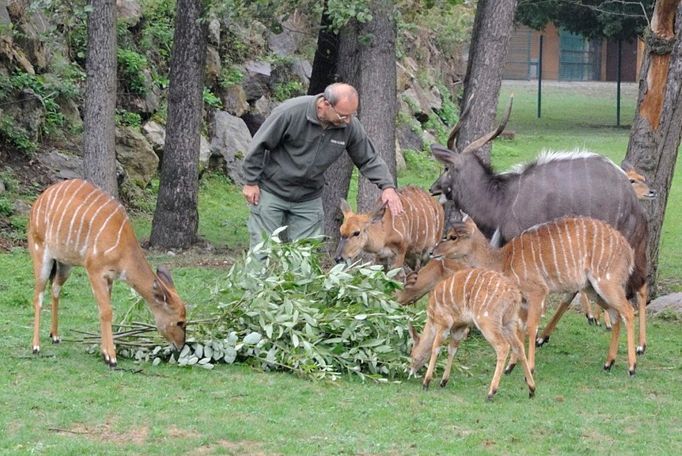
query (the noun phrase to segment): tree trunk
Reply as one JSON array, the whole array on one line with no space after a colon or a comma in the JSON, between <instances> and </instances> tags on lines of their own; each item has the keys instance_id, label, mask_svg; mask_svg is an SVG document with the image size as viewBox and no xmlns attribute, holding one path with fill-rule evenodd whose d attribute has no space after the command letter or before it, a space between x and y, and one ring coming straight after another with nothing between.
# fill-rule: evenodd
<instances>
[{"instance_id":1,"label":"tree trunk","mask_svg":"<svg viewBox=\"0 0 682 456\"><path fill-rule=\"evenodd\" d=\"M167 131L160 177L160 185L156 209L154 214L150 244L162 248L186 248L196 241L198 227L198 167L203 104L203 80L206 52L206 40L207 32L206 21L201 21L202 13L202 0L178 0L176 8L175 28L170 70Z\"/></svg>"},{"instance_id":2,"label":"tree trunk","mask_svg":"<svg viewBox=\"0 0 682 456\"><path fill-rule=\"evenodd\" d=\"M631 130L626 159L645 175L650 186L658 192L658 197L646 205L649 221L649 280L652 294L655 294L655 281L658 265L659 248L662 226L682 132L682 7L679 0L657 0L648 36L644 59L639 76L639 85L638 108Z\"/></svg>"},{"instance_id":3,"label":"tree trunk","mask_svg":"<svg viewBox=\"0 0 682 456\"><path fill-rule=\"evenodd\" d=\"M339 230L342 220L342 214L339 207L341 198L347 198L353 167L353 163L345 152L325 173L325 185L323 193L323 204L325 215L324 232L328 238L326 248L328 253L333 254L339 241ZM358 59L359 55L358 44L357 23L353 20L339 32L339 43L337 67L339 76L339 81L348 83L356 87L359 83L360 68Z\"/></svg>"},{"instance_id":4,"label":"tree trunk","mask_svg":"<svg viewBox=\"0 0 682 456\"><path fill-rule=\"evenodd\" d=\"M116 55L117 44L116 33L116 8L114 0L93 0L91 4L92 8L88 20L88 36L86 66L86 88L84 109L83 164L85 178L112 195L118 197L116 173L115 138L115 119L117 66Z\"/></svg>"},{"instance_id":5,"label":"tree trunk","mask_svg":"<svg viewBox=\"0 0 682 456\"><path fill-rule=\"evenodd\" d=\"M327 86L335 81L337 74L337 64L339 44L339 35L333 32L331 28L331 22L327 8L327 0L324 0L320 28L317 41L317 46L312 67L311 76L308 91L308 95L316 95L322 93Z\"/></svg>"},{"instance_id":6,"label":"tree trunk","mask_svg":"<svg viewBox=\"0 0 682 456\"><path fill-rule=\"evenodd\" d=\"M361 120L377 151L387 164L395 182L396 176L396 152L395 127L397 111L396 64L395 46L396 40L396 27L393 0L372 0L370 7L373 19L367 23L360 25L359 32L361 38L359 46L361 71L359 91L361 95L362 113ZM364 177L360 176L358 194L358 211L366 211L376 207L376 203L381 191Z\"/></svg>"},{"instance_id":7,"label":"tree trunk","mask_svg":"<svg viewBox=\"0 0 682 456\"><path fill-rule=\"evenodd\" d=\"M464 91L461 105L462 109L473 93L469 114L462 121L455 146L460 150L471 142L494 128L496 110L501 84L504 65L512 32L514 16L518 0L479 0L475 17L464 84ZM475 153L486 162L490 163L490 144Z\"/></svg>"}]
</instances>

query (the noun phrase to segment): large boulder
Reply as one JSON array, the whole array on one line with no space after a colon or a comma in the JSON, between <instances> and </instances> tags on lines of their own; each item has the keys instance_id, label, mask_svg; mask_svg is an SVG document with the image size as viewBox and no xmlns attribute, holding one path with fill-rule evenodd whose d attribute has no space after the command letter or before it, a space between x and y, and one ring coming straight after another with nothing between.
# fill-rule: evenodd
<instances>
[{"instance_id":1,"label":"large boulder","mask_svg":"<svg viewBox=\"0 0 682 456\"><path fill-rule=\"evenodd\" d=\"M223 110L233 115L240 117L249 110L249 105L246 93L242 86L237 84L233 84L221 89L219 93L223 106Z\"/></svg>"},{"instance_id":2,"label":"large boulder","mask_svg":"<svg viewBox=\"0 0 682 456\"><path fill-rule=\"evenodd\" d=\"M138 129L130 127L120 127L116 129L116 157L123 167L128 181L137 187L141 188L145 188L156 174L158 168L159 160L151 145L144 136Z\"/></svg>"},{"instance_id":3,"label":"large boulder","mask_svg":"<svg viewBox=\"0 0 682 456\"><path fill-rule=\"evenodd\" d=\"M664 312L671 312L677 314L682 318L682 293L678 292L662 296L656 299L651 301L647 307L647 312L654 315Z\"/></svg>"},{"instance_id":4,"label":"large boulder","mask_svg":"<svg viewBox=\"0 0 682 456\"><path fill-rule=\"evenodd\" d=\"M245 78L242 84L247 97L247 101L252 102L264 96L268 96L270 92L269 86L272 74L272 66L270 62L262 61L250 61L245 63L244 68Z\"/></svg>"},{"instance_id":5,"label":"large boulder","mask_svg":"<svg viewBox=\"0 0 682 456\"><path fill-rule=\"evenodd\" d=\"M124 23L129 27L135 27L140 21L143 11L141 4L135 0L116 0L117 20Z\"/></svg>"},{"instance_id":6,"label":"large boulder","mask_svg":"<svg viewBox=\"0 0 682 456\"><path fill-rule=\"evenodd\" d=\"M227 176L237 185L243 185L245 182L242 172L242 164L250 142L252 138L248 128L243 120L228 113L223 111L219 111L215 113L213 124L213 136L210 144L212 156L217 156L222 158Z\"/></svg>"},{"instance_id":7,"label":"large boulder","mask_svg":"<svg viewBox=\"0 0 682 456\"><path fill-rule=\"evenodd\" d=\"M161 161L163 155L163 151L165 142L166 132L165 128L160 124L154 121L147 121L142 127L142 132L151 145L154 151ZM210 145L207 139L202 135L200 135L199 168L200 171L204 169L208 164L210 159L211 153Z\"/></svg>"}]
</instances>

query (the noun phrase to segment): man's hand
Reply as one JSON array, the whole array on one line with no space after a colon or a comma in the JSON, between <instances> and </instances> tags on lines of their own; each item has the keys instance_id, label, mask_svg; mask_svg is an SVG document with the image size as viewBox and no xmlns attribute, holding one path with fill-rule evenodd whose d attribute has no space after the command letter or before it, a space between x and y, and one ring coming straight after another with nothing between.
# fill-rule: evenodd
<instances>
[{"instance_id":1,"label":"man's hand","mask_svg":"<svg viewBox=\"0 0 682 456\"><path fill-rule=\"evenodd\" d=\"M393 216L397 216L402 214L404 212L402 204L398 194L394 188L387 188L382 191L381 199L384 205L388 205L389 209L390 209Z\"/></svg>"},{"instance_id":2,"label":"man's hand","mask_svg":"<svg viewBox=\"0 0 682 456\"><path fill-rule=\"evenodd\" d=\"M243 186L242 193L249 204L254 205L258 205L260 198L260 190L257 184L250 185L252 184L247 184Z\"/></svg>"}]
</instances>

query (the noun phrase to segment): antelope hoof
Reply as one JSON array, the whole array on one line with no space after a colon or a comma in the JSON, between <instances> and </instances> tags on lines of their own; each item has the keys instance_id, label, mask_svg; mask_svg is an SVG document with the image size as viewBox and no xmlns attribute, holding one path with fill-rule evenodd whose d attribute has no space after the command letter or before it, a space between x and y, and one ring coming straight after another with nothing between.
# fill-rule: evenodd
<instances>
[{"instance_id":1,"label":"antelope hoof","mask_svg":"<svg viewBox=\"0 0 682 456\"><path fill-rule=\"evenodd\" d=\"M589 325L597 325L599 324L597 320L592 316L588 314L586 314L586 318Z\"/></svg>"},{"instance_id":2,"label":"antelope hoof","mask_svg":"<svg viewBox=\"0 0 682 456\"><path fill-rule=\"evenodd\" d=\"M40 346L34 346L32 350L32 352L34 355L39 354L40 350Z\"/></svg>"},{"instance_id":3,"label":"antelope hoof","mask_svg":"<svg viewBox=\"0 0 682 456\"><path fill-rule=\"evenodd\" d=\"M442 389L443 388L448 384L449 379L445 379L441 380L441 381L439 385Z\"/></svg>"},{"instance_id":4,"label":"antelope hoof","mask_svg":"<svg viewBox=\"0 0 682 456\"><path fill-rule=\"evenodd\" d=\"M531 399L535 397L535 387L529 387L529 399Z\"/></svg>"},{"instance_id":5,"label":"antelope hoof","mask_svg":"<svg viewBox=\"0 0 682 456\"><path fill-rule=\"evenodd\" d=\"M487 398L486 396L486 401L491 402L493 399L497 391L496 389L488 393Z\"/></svg>"},{"instance_id":6,"label":"antelope hoof","mask_svg":"<svg viewBox=\"0 0 682 456\"><path fill-rule=\"evenodd\" d=\"M636 373L636 366L634 367L633 368L628 370L629 375L630 377L634 377Z\"/></svg>"},{"instance_id":7,"label":"antelope hoof","mask_svg":"<svg viewBox=\"0 0 682 456\"><path fill-rule=\"evenodd\" d=\"M610 371L615 362L615 360L610 360L612 361L606 361L608 362L604 364L604 370L606 371Z\"/></svg>"},{"instance_id":8,"label":"antelope hoof","mask_svg":"<svg viewBox=\"0 0 682 456\"><path fill-rule=\"evenodd\" d=\"M59 335L55 335L51 333L50 332L50 337L52 341L53 344L59 344L61 341L61 339Z\"/></svg>"},{"instance_id":9,"label":"antelope hoof","mask_svg":"<svg viewBox=\"0 0 682 456\"><path fill-rule=\"evenodd\" d=\"M642 355L645 353L646 349L646 345L641 345L636 347L636 354L638 355Z\"/></svg>"},{"instance_id":10,"label":"antelope hoof","mask_svg":"<svg viewBox=\"0 0 682 456\"><path fill-rule=\"evenodd\" d=\"M514 369L516 365L516 363L511 363L513 364L510 364L505 368L504 373L505 375L509 375Z\"/></svg>"},{"instance_id":11,"label":"antelope hoof","mask_svg":"<svg viewBox=\"0 0 682 456\"><path fill-rule=\"evenodd\" d=\"M425 391L428 391L429 387L429 383L428 382L424 382L422 385L422 389Z\"/></svg>"},{"instance_id":12,"label":"antelope hoof","mask_svg":"<svg viewBox=\"0 0 682 456\"><path fill-rule=\"evenodd\" d=\"M550 338L549 334L548 336L542 337L542 336L536 339L535 343L536 347L541 347L549 342Z\"/></svg>"}]
</instances>

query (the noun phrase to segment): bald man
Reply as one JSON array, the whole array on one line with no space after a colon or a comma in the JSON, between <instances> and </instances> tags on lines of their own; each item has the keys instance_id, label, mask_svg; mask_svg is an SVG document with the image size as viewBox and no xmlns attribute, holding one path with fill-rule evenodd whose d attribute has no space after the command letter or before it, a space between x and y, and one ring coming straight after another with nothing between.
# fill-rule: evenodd
<instances>
[{"instance_id":1,"label":"bald man","mask_svg":"<svg viewBox=\"0 0 682 456\"><path fill-rule=\"evenodd\" d=\"M403 210L393 179L386 164L376 151L359 120L355 116L359 103L358 93L350 84L336 83L328 86L322 94L315 96L301 96L286 101L274 109L255 135L243 164L243 170L247 182L242 192L251 209L248 225L250 235L251 249L262 240L262 233L270 234L278 227L287 225L287 236L290 241L322 234L324 219L322 197L325 170L345 151L364 176L382 190L381 198L394 215L399 215Z\"/></svg>"}]
</instances>

